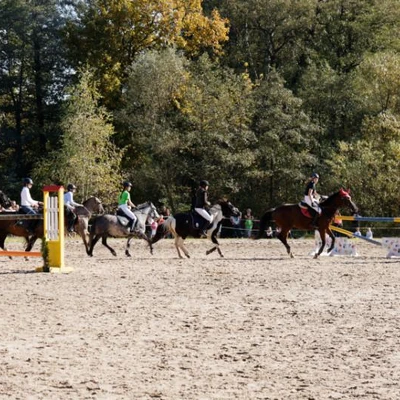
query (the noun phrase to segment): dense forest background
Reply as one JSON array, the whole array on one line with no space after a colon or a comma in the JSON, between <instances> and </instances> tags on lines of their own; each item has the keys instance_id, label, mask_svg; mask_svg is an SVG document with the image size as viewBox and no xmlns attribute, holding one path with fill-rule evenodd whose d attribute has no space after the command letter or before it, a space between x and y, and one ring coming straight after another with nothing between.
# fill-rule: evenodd
<instances>
[{"instance_id":1,"label":"dense forest background","mask_svg":"<svg viewBox=\"0 0 400 400\"><path fill-rule=\"evenodd\" d=\"M159 205L164 204L176 211L188 208L192 191L200 179L210 180L210 197L227 196L242 209L249 207L259 216L267 207L286 202L297 202L302 196L306 179L314 170L320 174L319 193L329 194L343 186L351 189L355 201L364 215L400 215L400 2L395 0L33 0L0 0L0 189L18 201L22 178L30 175L35 181L33 193L39 196L41 184L74 182L78 187L77 200L95 194L108 203L115 202L122 180L130 179L134 184L132 200L139 203L148 199Z\"/></svg>"}]
</instances>

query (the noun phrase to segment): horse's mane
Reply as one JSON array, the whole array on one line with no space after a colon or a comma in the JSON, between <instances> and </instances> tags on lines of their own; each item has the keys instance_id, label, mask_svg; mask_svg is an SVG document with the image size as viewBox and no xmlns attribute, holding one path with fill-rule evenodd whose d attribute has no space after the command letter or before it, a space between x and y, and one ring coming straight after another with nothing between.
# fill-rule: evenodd
<instances>
[{"instance_id":1,"label":"horse's mane","mask_svg":"<svg viewBox=\"0 0 400 400\"><path fill-rule=\"evenodd\" d=\"M151 201L147 201L144 203L142 203L136 206L136 209L142 209L153 205Z\"/></svg>"},{"instance_id":2,"label":"horse's mane","mask_svg":"<svg viewBox=\"0 0 400 400\"><path fill-rule=\"evenodd\" d=\"M331 194L325 198L319 203L321 207L329 207L332 203L336 197L340 196L340 191L338 191Z\"/></svg>"}]
</instances>

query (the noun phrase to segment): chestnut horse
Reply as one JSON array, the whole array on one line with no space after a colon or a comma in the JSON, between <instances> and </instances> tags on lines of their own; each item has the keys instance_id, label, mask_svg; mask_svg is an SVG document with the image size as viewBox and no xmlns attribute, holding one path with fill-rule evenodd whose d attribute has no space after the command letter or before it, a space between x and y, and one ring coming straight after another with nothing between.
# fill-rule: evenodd
<instances>
[{"instance_id":1,"label":"chestnut horse","mask_svg":"<svg viewBox=\"0 0 400 400\"><path fill-rule=\"evenodd\" d=\"M8 235L12 235L25 238L27 244L25 249L28 253L33 247L38 238L42 238L44 234L43 225L43 216L41 215L26 217L28 218L37 220L32 232L27 229L28 224L32 224L32 221L23 220L17 216L21 214L4 211L3 215L7 215L15 218L0 220L0 248L6 250L5 245L5 241ZM88 246L87 238L88 234L88 222L93 212L94 213L101 213L104 211L100 200L94 196L84 201L82 206L76 206L75 211L77 218L74 224L75 230L82 238L87 252ZM67 224L67 220L65 217L65 224Z\"/></svg>"},{"instance_id":2,"label":"chestnut horse","mask_svg":"<svg viewBox=\"0 0 400 400\"><path fill-rule=\"evenodd\" d=\"M261 217L259 231L256 239L260 239L263 235L269 221L274 221L279 231L277 237L283 244L286 248L289 255L294 258L287 240L289 231L293 228L304 230L314 230L312 223L312 217L304 215L301 208L298 204L285 204L269 210ZM350 208L354 213L358 213L358 208L352 200L348 191L341 189L339 191L331 195L319 203L322 213L318 219L317 226L321 239L321 247L314 257L317 258L322 252L325 246L325 241L326 233L331 237L332 241L331 245L328 250L329 253L334 247L335 238L329 226L333 221L337 210L341 208Z\"/></svg>"}]
</instances>

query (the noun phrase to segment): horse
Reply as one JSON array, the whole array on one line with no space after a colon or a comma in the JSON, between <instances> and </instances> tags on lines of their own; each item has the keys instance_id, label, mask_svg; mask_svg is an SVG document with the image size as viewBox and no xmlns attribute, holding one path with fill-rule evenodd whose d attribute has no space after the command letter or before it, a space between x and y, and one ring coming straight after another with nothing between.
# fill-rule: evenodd
<instances>
[{"instance_id":1,"label":"horse","mask_svg":"<svg viewBox=\"0 0 400 400\"><path fill-rule=\"evenodd\" d=\"M190 213L178 213L167 218L164 223L159 226L155 235L151 240L152 245L167 235L168 232L172 233L175 239L175 246L177 250L179 258L183 258L179 249L181 249L187 258L190 258L188 251L182 242L189 236L196 238L201 237L201 230L199 226L202 219L195 211ZM240 211L228 201L224 199L220 200L209 209L209 213L213 216L212 225L207 231L207 237L216 245L205 253L207 255L217 250L220 256L224 257L219 246L219 243L216 237L222 223L223 217L228 218L234 215L240 215Z\"/></svg>"},{"instance_id":2,"label":"horse","mask_svg":"<svg viewBox=\"0 0 400 400\"><path fill-rule=\"evenodd\" d=\"M44 236L43 221L41 214L38 216L37 222L34 227L32 232L27 230L27 222L17 217L19 213L6 212L0 214L14 216L14 218L4 220L0 219L0 248L6 250L5 245L5 241L8 235L12 235L25 238L26 244L25 251L27 252L31 251L37 239ZM88 234L88 222L93 212L99 213L103 212L101 201L95 197L91 197L84 201L82 206L77 206L75 210L78 217L73 225L76 231L82 238L87 252L88 244L86 238ZM65 225L67 222L65 217L65 219Z\"/></svg>"},{"instance_id":3,"label":"horse","mask_svg":"<svg viewBox=\"0 0 400 400\"><path fill-rule=\"evenodd\" d=\"M89 246L88 241L89 233L88 229L89 225L89 221L93 214L104 214L104 209L101 201L96 197L92 196L83 202L83 206L76 206L74 211L77 217L74 223L74 229L81 237L84 243L86 252L87 254Z\"/></svg>"},{"instance_id":4,"label":"horse","mask_svg":"<svg viewBox=\"0 0 400 400\"><path fill-rule=\"evenodd\" d=\"M138 230L134 232L130 232L130 221L125 217L107 214L95 217L92 223L89 238L89 248L87 253L89 256L93 256L93 248L101 237L102 239L102 244L109 249L112 255L116 256L115 250L107 244L107 237L126 237L128 238L125 251L126 256L131 257L131 255L129 251L132 238L136 236L144 239L149 244L151 254L152 252L152 246L150 241L145 233L146 221L150 218L158 219L159 215L153 203L149 201L137 206L133 211L137 218L136 226Z\"/></svg>"},{"instance_id":5,"label":"horse","mask_svg":"<svg viewBox=\"0 0 400 400\"><path fill-rule=\"evenodd\" d=\"M279 230L277 237L283 244L291 258L294 257L290 247L287 241L289 231L293 228L304 230L314 230L312 223L313 217L308 213L307 215L308 210L303 208L298 204L285 204L269 210L261 217L258 235L255 239L260 239L263 235L269 221L274 221ZM334 248L335 242L335 238L329 226L333 221L336 213L338 209L346 207L351 209L354 213L358 213L358 208L352 200L349 192L341 188L339 191L329 196L320 202L319 205L322 211L317 223L317 227L321 238L321 247L314 256L315 259L321 254L325 246L325 242L326 232L330 236L332 242L328 250L328 254Z\"/></svg>"},{"instance_id":6,"label":"horse","mask_svg":"<svg viewBox=\"0 0 400 400\"><path fill-rule=\"evenodd\" d=\"M11 207L11 199L2 191L0 191L0 204L3 208L7 209L7 208Z\"/></svg>"}]
</instances>

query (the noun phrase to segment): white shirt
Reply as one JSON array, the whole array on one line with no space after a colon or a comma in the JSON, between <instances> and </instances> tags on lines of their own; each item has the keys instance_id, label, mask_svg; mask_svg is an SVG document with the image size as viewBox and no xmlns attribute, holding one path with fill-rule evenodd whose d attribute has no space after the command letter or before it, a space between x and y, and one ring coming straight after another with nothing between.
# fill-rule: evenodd
<instances>
[{"instance_id":1,"label":"white shirt","mask_svg":"<svg viewBox=\"0 0 400 400\"><path fill-rule=\"evenodd\" d=\"M72 208L78 206L80 206L80 204L75 202L73 198L73 192L71 191L69 191L64 194L64 203L68 208Z\"/></svg>"},{"instance_id":2,"label":"white shirt","mask_svg":"<svg viewBox=\"0 0 400 400\"><path fill-rule=\"evenodd\" d=\"M32 199L29 188L26 186L22 188L21 195L21 206L28 206L28 207L32 206L36 206L38 205L38 201Z\"/></svg>"}]
</instances>

